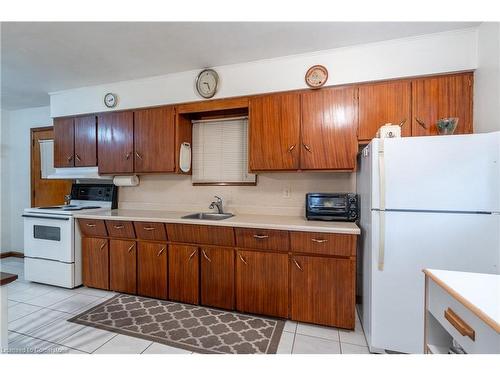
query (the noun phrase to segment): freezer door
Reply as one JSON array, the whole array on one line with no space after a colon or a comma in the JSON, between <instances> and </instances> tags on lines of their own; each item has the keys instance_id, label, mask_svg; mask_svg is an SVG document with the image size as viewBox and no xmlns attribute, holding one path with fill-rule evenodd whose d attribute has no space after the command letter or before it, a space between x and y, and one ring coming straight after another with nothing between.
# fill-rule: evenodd
<instances>
[{"instance_id":1,"label":"freezer door","mask_svg":"<svg viewBox=\"0 0 500 375\"><path fill-rule=\"evenodd\" d=\"M409 353L421 353L423 349L424 319L424 276L421 269L427 268L498 274L500 258L500 215L439 213L385 212L385 266L381 272L378 268L378 223L379 213L375 211L372 216L372 249L370 270L371 274L371 283L365 283L363 293L370 293L371 312L363 315L369 319L370 335L367 339L371 348L380 348Z\"/></svg>"},{"instance_id":2,"label":"freezer door","mask_svg":"<svg viewBox=\"0 0 500 375\"><path fill-rule=\"evenodd\" d=\"M500 132L490 133L466 135L422 137L413 137L384 140L385 178L385 209L481 212L500 212Z\"/></svg>"}]
</instances>

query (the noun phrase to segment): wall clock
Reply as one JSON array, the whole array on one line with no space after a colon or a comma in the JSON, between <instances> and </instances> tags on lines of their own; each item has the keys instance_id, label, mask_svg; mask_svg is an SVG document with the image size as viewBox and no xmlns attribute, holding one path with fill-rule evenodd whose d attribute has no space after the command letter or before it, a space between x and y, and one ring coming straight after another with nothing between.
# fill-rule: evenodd
<instances>
[{"instance_id":1,"label":"wall clock","mask_svg":"<svg viewBox=\"0 0 500 375\"><path fill-rule=\"evenodd\" d=\"M214 96L217 90L219 81L219 77L216 71L212 69L203 69L198 75L196 81L196 88L198 93L204 98L210 98Z\"/></svg>"},{"instance_id":2,"label":"wall clock","mask_svg":"<svg viewBox=\"0 0 500 375\"><path fill-rule=\"evenodd\" d=\"M112 93L106 93L104 97L104 102L105 106L109 108L113 108L117 105L118 101L118 98L116 94Z\"/></svg>"},{"instance_id":3,"label":"wall clock","mask_svg":"<svg viewBox=\"0 0 500 375\"><path fill-rule=\"evenodd\" d=\"M307 70L305 77L305 81L308 86L312 88L319 88L323 86L326 82L328 78L328 71L324 66L320 65L315 65Z\"/></svg>"}]
</instances>

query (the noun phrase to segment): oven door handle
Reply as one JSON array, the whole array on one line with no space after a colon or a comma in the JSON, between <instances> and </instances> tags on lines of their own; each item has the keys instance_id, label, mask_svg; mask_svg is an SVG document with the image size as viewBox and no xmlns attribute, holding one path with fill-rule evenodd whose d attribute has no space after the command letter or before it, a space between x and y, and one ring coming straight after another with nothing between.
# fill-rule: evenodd
<instances>
[{"instance_id":1,"label":"oven door handle","mask_svg":"<svg viewBox=\"0 0 500 375\"><path fill-rule=\"evenodd\" d=\"M70 219L69 217L59 217L45 216L29 215L23 214L22 217L29 218L36 218L45 219L58 220L62 220L66 221Z\"/></svg>"}]
</instances>

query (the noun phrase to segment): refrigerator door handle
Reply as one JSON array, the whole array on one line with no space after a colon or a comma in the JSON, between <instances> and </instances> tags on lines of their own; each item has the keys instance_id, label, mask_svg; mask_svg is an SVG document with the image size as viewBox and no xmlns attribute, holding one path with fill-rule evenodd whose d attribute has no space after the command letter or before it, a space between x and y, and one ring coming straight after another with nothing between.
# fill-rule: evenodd
<instances>
[{"instance_id":1,"label":"refrigerator door handle","mask_svg":"<svg viewBox=\"0 0 500 375\"><path fill-rule=\"evenodd\" d=\"M384 139L381 137L379 145L378 157L379 165L379 204L380 208L379 215L380 219L379 232L379 246L378 263L378 267L379 271L383 271L384 267L385 240L385 194L385 171L384 148Z\"/></svg>"},{"instance_id":2,"label":"refrigerator door handle","mask_svg":"<svg viewBox=\"0 0 500 375\"><path fill-rule=\"evenodd\" d=\"M378 266L378 270L383 272L384 268L385 246L385 211L379 211L379 237Z\"/></svg>"}]
</instances>

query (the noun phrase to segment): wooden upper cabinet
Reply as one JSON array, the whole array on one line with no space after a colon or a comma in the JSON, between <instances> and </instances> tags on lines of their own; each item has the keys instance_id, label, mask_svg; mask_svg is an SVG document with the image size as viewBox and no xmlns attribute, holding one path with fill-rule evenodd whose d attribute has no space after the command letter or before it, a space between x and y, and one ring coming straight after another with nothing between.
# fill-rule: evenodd
<instances>
[{"instance_id":1,"label":"wooden upper cabinet","mask_svg":"<svg viewBox=\"0 0 500 375\"><path fill-rule=\"evenodd\" d=\"M74 136L75 140L74 147L74 162L76 167L84 167L97 166L97 129L96 116L92 115L93 116L77 117L74 121Z\"/></svg>"},{"instance_id":2,"label":"wooden upper cabinet","mask_svg":"<svg viewBox=\"0 0 500 375\"><path fill-rule=\"evenodd\" d=\"M358 87L359 107L359 117L358 140L363 141L368 141L375 137L378 129L383 125L387 123L398 124L402 124L402 136L411 136L411 82L407 80L405 81L395 81L362 85Z\"/></svg>"},{"instance_id":3,"label":"wooden upper cabinet","mask_svg":"<svg viewBox=\"0 0 500 375\"><path fill-rule=\"evenodd\" d=\"M133 113L131 110L126 112L111 112L98 115L98 153L99 151L98 165L99 173L105 174L122 173L133 173L134 169L134 136Z\"/></svg>"},{"instance_id":4,"label":"wooden upper cabinet","mask_svg":"<svg viewBox=\"0 0 500 375\"><path fill-rule=\"evenodd\" d=\"M302 94L302 136L300 168L306 170L353 170L356 166L356 157L358 148L356 136L358 120L357 94L355 87L350 86L307 91Z\"/></svg>"},{"instance_id":5,"label":"wooden upper cabinet","mask_svg":"<svg viewBox=\"0 0 500 375\"><path fill-rule=\"evenodd\" d=\"M249 106L249 169L253 171L278 170L295 170L299 168L300 140L300 95L296 93L287 93L259 96L251 99Z\"/></svg>"},{"instance_id":6,"label":"wooden upper cabinet","mask_svg":"<svg viewBox=\"0 0 500 375\"><path fill-rule=\"evenodd\" d=\"M74 127L74 118L56 118L54 121L54 167L58 168L71 167L75 166L74 155L75 134Z\"/></svg>"},{"instance_id":7,"label":"wooden upper cabinet","mask_svg":"<svg viewBox=\"0 0 500 375\"><path fill-rule=\"evenodd\" d=\"M175 143L175 112L174 107L169 106L165 107L134 111L134 151L135 173L175 172L175 159L174 155Z\"/></svg>"},{"instance_id":8,"label":"wooden upper cabinet","mask_svg":"<svg viewBox=\"0 0 500 375\"><path fill-rule=\"evenodd\" d=\"M455 134L473 133L472 120L473 73L461 73L455 74L417 79L412 82L412 136L431 135L438 134L436 123L438 119L450 117L458 117L459 119Z\"/></svg>"}]
</instances>

